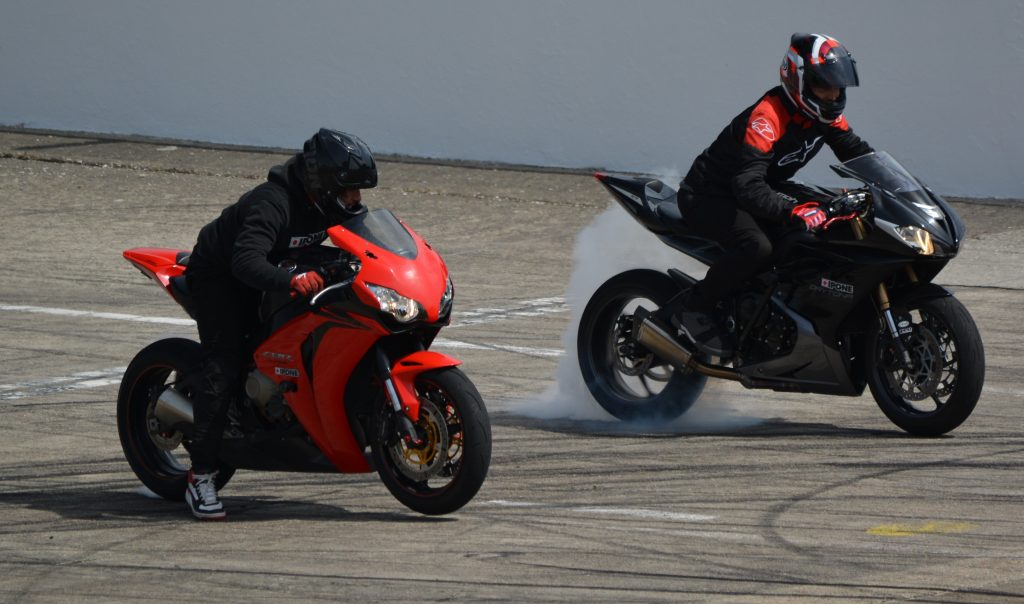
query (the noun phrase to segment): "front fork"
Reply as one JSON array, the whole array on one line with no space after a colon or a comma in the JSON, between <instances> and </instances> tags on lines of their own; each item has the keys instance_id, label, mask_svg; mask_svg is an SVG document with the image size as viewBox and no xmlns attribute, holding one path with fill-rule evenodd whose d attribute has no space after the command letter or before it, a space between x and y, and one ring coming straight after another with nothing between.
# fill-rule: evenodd
<instances>
[{"instance_id":1,"label":"front fork","mask_svg":"<svg viewBox=\"0 0 1024 604\"><path fill-rule=\"evenodd\" d=\"M911 367L912 359L901 338L891 307L891 303L885 283L879 283L876 292L878 306L881 312L893 343L905 367ZM866 230L861 217L857 216L852 219L851 224L855 239L862 240L866 238ZM917 283L918 279L912 265L907 264L906 269L908 278L913 283Z\"/></svg>"},{"instance_id":2,"label":"front fork","mask_svg":"<svg viewBox=\"0 0 1024 604\"><path fill-rule=\"evenodd\" d=\"M411 446L422 446L424 442L414 422L420 419L420 402L415 387L415 382L422 374L460 365L461 361L438 352L427 350L416 351L400 358L390 359L380 344L375 346L378 374L382 379L389 409L394 420L398 436Z\"/></svg>"},{"instance_id":3,"label":"front fork","mask_svg":"<svg viewBox=\"0 0 1024 604\"><path fill-rule=\"evenodd\" d=\"M415 426L408 416L409 405L403 406L402 400L396 387L392 374L390 361L381 346L376 346L376 355L379 375L382 379L387 400L392 412L392 416L396 426L398 434L408 445L419 446L423 444L423 440L419 436Z\"/></svg>"}]
</instances>

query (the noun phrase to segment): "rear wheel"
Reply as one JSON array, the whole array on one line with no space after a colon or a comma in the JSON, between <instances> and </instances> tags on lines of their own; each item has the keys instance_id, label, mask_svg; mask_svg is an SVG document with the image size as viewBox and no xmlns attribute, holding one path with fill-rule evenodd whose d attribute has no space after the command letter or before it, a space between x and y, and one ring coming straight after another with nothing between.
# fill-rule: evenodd
<instances>
[{"instance_id":1,"label":"rear wheel","mask_svg":"<svg viewBox=\"0 0 1024 604\"><path fill-rule=\"evenodd\" d=\"M608 280L593 294L582 316L577 338L578 358L582 375L588 388L601 407L619 419L664 421L673 419L684 413L702 393L707 377L697 373L679 371L635 341L633 332L634 314L639 307L653 312L667 303L681 288L665 274L643 269L622 273Z\"/></svg>"},{"instance_id":2,"label":"rear wheel","mask_svg":"<svg viewBox=\"0 0 1024 604\"><path fill-rule=\"evenodd\" d=\"M927 436L937 436L953 430L965 421L972 412L981 394L985 371L984 350L976 325L968 312L956 298L951 296L925 300L894 309L894 314L911 361L909 366L903 361L887 331L879 329L868 343L868 384L877 404L894 424L912 434Z\"/></svg>"},{"instance_id":3,"label":"rear wheel","mask_svg":"<svg viewBox=\"0 0 1024 604\"><path fill-rule=\"evenodd\" d=\"M117 419L119 436L125 456L135 474L150 490L164 498L172 500L183 500L186 487L186 474L189 466L186 436L182 432L163 425L154 415L157 398L168 387L172 386L183 396L193 399L193 388L199 369L200 345L194 341L178 338L158 340L140 351L128 366L120 386L117 405ZM234 469L222 464L217 475L217 488L223 487L234 473Z\"/></svg>"},{"instance_id":4,"label":"rear wheel","mask_svg":"<svg viewBox=\"0 0 1024 604\"><path fill-rule=\"evenodd\" d=\"M420 404L419 420L414 424L423 445L413 446L398 437L391 411L383 405L376 437L372 445L373 458L380 477L387 488L399 501L414 511L430 515L446 514L461 508L473 498L483 483L489 467L492 443L489 419L483 402L476 388L460 369L450 367L422 374L415 379L415 388Z\"/></svg>"}]
</instances>

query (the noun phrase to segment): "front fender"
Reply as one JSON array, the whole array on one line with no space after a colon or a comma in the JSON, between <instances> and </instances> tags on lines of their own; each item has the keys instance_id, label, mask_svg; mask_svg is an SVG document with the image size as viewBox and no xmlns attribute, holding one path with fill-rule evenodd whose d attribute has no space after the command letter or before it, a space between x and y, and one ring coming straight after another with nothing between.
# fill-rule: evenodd
<instances>
[{"instance_id":1,"label":"front fender","mask_svg":"<svg viewBox=\"0 0 1024 604\"><path fill-rule=\"evenodd\" d=\"M404 413L413 421L419 420L419 401L415 391L414 382L420 374L438 369L460 365L461 361L447 355L433 351L417 351L395 361L391 371L392 379Z\"/></svg>"},{"instance_id":2,"label":"front fender","mask_svg":"<svg viewBox=\"0 0 1024 604\"><path fill-rule=\"evenodd\" d=\"M934 283L913 283L898 288L894 288L889 291L889 295L890 299L893 304L906 305L931 299L935 299L953 296L951 292L943 287Z\"/></svg>"}]
</instances>

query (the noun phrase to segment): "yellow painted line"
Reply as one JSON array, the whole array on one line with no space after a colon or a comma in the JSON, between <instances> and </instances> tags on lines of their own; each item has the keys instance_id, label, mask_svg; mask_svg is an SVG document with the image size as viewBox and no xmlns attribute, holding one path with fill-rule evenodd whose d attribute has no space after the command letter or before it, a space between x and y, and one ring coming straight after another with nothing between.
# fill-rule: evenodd
<instances>
[{"instance_id":1,"label":"yellow painted line","mask_svg":"<svg viewBox=\"0 0 1024 604\"><path fill-rule=\"evenodd\" d=\"M868 529L866 533L886 537L902 537L929 534L950 534L966 532L977 526L971 523L963 522L932 521L917 523L901 523L881 525Z\"/></svg>"}]
</instances>

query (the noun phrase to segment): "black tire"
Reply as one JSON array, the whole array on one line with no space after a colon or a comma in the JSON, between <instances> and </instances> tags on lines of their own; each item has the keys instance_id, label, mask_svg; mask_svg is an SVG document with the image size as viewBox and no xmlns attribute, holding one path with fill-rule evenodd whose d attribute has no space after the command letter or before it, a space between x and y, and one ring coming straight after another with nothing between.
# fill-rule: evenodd
<instances>
[{"instance_id":1,"label":"black tire","mask_svg":"<svg viewBox=\"0 0 1024 604\"><path fill-rule=\"evenodd\" d=\"M667 275L652 270L638 269L619 274L606 281L592 296L582 315L577 337L578 359L584 382L600 406L617 418L628 421L667 421L678 417L691 407L703 391L707 377L694 372L682 373L631 340L632 315L638 305L654 312L680 291L680 287Z\"/></svg>"},{"instance_id":2,"label":"black tire","mask_svg":"<svg viewBox=\"0 0 1024 604\"><path fill-rule=\"evenodd\" d=\"M904 305L894 304L894 314L902 320L910 320L913 331L904 337L911 355L913 367L908 371L899 360L888 333L880 329L867 339L868 385L879 407L894 424L911 434L925 436L938 436L955 429L969 417L978 402L984 382L985 365L983 345L975 323L965 307L953 296L923 300Z\"/></svg>"},{"instance_id":3,"label":"black tire","mask_svg":"<svg viewBox=\"0 0 1024 604\"><path fill-rule=\"evenodd\" d=\"M117 404L117 422L120 441L126 458L133 471L147 488L166 499L182 501L186 490L187 456L187 439L178 431L164 429L152 414L157 396L172 383L180 393L191 398L192 393L188 384L194 383L199 368L200 344L191 340L172 338L154 342L140 351L130 363L121 381ZM221 463L216 481L218 489L226 485L235 471L230 467Z\"/></svg>"},{"instance_id":4,"label":"black tire","mask_svg":"<svg viewBox=\"0 0 1024 604\"><path fill-rule=\"evenodd\" d=\"M403 504L414 511L428 515L440 515L453 512L468 503L476 494L486 478L491 457L492 439L488 414L478 390L460 369L452 367L425 373L416 378L415 387L420 403L420 418L416 425L426 443L421 447L411 447L397 437L390 410L384 410L381 414L371 448L376 469L386 487Z\"/></svg>"}]
</instances>

